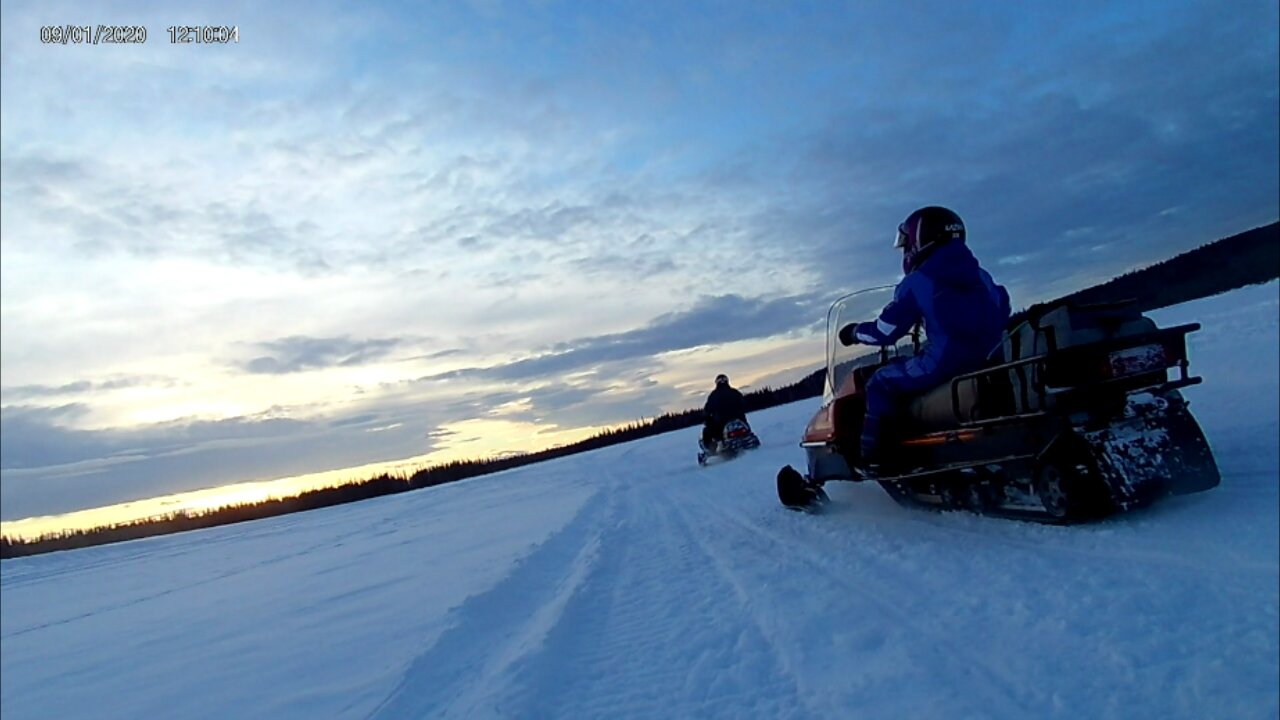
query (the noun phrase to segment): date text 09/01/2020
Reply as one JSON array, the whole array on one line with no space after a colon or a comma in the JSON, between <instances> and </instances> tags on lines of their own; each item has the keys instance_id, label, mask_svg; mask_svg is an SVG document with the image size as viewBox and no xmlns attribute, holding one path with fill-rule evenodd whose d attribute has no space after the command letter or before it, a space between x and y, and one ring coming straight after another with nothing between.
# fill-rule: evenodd
<instances>
[{"instance_id":1,"label":"date text 09/01/2020","mask_svg":"<svg viewBox=\"0 0 1280 720\"><path fill-rule=\"evenodd\" d=\"M68 25L42 26L40 30L40 41L46 44L144 44L147 40L148 33L146 26L88 25ZM240 43L239 26L174 25L167 28L170 44L217 44Z\"/></svg>"}]
</instances>

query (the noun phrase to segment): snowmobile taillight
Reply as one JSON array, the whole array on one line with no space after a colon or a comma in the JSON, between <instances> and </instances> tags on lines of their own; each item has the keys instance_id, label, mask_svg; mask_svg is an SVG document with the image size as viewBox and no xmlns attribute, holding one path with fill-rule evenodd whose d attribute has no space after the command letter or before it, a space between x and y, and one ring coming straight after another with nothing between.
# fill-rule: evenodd
<instances>
[{"instance_id":1,"label":"snowmobile taillight","mask_svg":"<svg viewBox=\"0 0 1280 720\"><path fill-rule=\"evenodd\" d=\"M1107 355L1105 364L1102 370L1105 378L1120 378L1167 369L1170 365L1164 345L1156 343L1118 350L1111 352Z\"/></svg>"},{"instance_id":2,"label":"snowmobile taillight","mask_svg":"<svg viewBox=\"0 0 1280 720\"><path fill-rule=\"evenodd\" d=\"M1109 348L1098 348L1085 345L1066 349L1048 358L1043 367L1043 385L1051 392L1060 392L1101 383L1120 382L1127 387L1164 382L1165 371L1170 368L1186 366L1185 351L1181 332L1175 336L1157 337L1142 343Z\"/></svg>"}]
</instances>

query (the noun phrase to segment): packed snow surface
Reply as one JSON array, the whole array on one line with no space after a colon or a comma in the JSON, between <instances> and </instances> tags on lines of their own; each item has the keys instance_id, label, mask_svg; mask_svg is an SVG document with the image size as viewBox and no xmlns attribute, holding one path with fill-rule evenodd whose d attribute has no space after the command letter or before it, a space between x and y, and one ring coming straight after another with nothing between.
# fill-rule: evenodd
<instances>
[{"instance_id":1,"label":"packed snow surface","mask_svg":"<svg viewBox=\"0 0 1280 720\"><path fill-rule=\"evenodd\" d=\"M797 439L816 402L801 402L752 415L764 446L730 462L697 467L695 428L442 487L306 513L177 535L3 562L0 572L2 647L0 714L7 720L27 718L435 718L1275 718L1280 711L1277 453L1277 285L1272 283L1153 314L1162 325L1199 320L1206 328L1192 337L1192 364L1205 383L1186 392L1223 469L1221 487L1089 526L1061 528L973 516L902 509L874 485L832 484L830 511L818 516L789 512L777 504L773 477L781 464L804 464Z\"/></svg>"}]
</instances>

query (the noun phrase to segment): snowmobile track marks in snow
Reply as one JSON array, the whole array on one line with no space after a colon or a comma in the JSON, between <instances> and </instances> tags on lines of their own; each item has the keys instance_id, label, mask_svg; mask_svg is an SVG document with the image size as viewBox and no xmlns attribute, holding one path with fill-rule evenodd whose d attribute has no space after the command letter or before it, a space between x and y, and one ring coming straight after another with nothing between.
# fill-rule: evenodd
<instances>
[{"instance_id":1,"label":"snowmobile track marks in snow","mask_svg":"<svg viewBox=\"0 0 1280 720\"><path fill-rule=\"evenodd\" d=\"M722 581L731 588L737 601L748 614L751 621L763 638L768 643L780 666L790 678L799 699L799 705L804 708L808 717L828 717L838 713L839 707L815 707L815 702L823 696L824 687L810 681L803 669L804 648L788 647L786 641L785 622L774 614L763 611L759 605L759 598L752 594L738 573L733 571L731 562L722 551L718 553L706 536L706 531L694 532L694 528L702 528L704 524L691 517L687 510L675 505L686 528L698 546L701 554L714 566Z\"/></svg>"},{"instance_id":2,"label":"snowmobile track marks in snow","mask_svg":"<svg viewBox=\"0 0 1280 720\"><path fill-rule=\"evenodd\" d=\"M846 700L833 700L832 708L857 706L863 693L894 694L909 680L900 677L890 682L885 674L897 665L899 672L912 673L909 661L898 655L898 648L911 644L907 638L898 643L895 636L938 637L933 628L884 598L884 578L902 575L906 589L895 595L908 596L937 592L873 553L860 553L843 564L811 551L805 544L788 539L769 526L725 511L709 503L703 508L704 534L737 554L779 557L779 562L790 560L810 567L804 574L843 588L843 595L853 601L850 608L812 608L822 621L841 633L840 641L852 643L848 650L869 653L878 669L866 678L836 678L852 696ZM1031 697L1014 673L991 664L987 659L961 645L936 638L936 647L958 677L970 677L965 696L957 696L950 711L960 715L993 712L998 716L1016 717L1033 716L1047 699ZM792 588L795 597L776 596L772 613L794 627L788 634L798 637L813 636L813 632L802 628L813 621L799 608L805 588ZM866 574L859 571L864 563L876 566L877 587L869 590L852 579ZM836 667L850 659L838 656L842 649L833 646L826 649ZM739 581L745 587L769 586L767 577ZM825 649L804 648L804 657L810 662ZM900 717L917 715L920 708L899 707ZM828 695L842 689L829 685L817 691ZM875 617L889 617L888 625L876 625ZM722 572L735 573L733 566L723 565ZM812 520L796 519L803 526ZM756 598L757 605L768 601L764 598Z\"/></svg>"},{"instance_id":3,"label":"snowmobile track marks in snow","mask_svg":"<svg viewBox=\"0 0 1280 720\"><path fill-rule=\"evenodd\" d=\"M787 717L804 705L793 678L784 672L775 649L754 623L749 608L735 601L736 589L700 571L705 566L700 545L687 520L678 511L678 503L655 484L639 485L625 480L614 487L628 520L607 532L592 573L566 610L575 622L551 631L541 652L558 661L541 663L532 655L520 663L513 686L521 690L503 709L534 717L596 717L614 715L620 706L637 717L660 717L664 703L677 696L700 717ZM596 705L600 695L596 683L620 681L636 691L610 698L611 707ZM741 704L761 687L770 687L768 703ZM562 675L565 667L594 669L569 678ZM670 624L655 626L651 620L655 615L672 619ZM737 633L724 633L724 627L741 628Z\"/></svg>"},{"instance_id":4,"label":"snowmobile track marks in snow","mask_svg":"<svg viewBox=\"0 0 1280 720\"><path fill-rule=\"evenodd\" d=\"M433 645L410 664L397 687L370 713L369 718L390 718L435 716L456 717L503 715L493 706L495 685L500 687L512 666L529 653L536 651L548 632L556 624L573 594L579 591L598 554L604 527L613 523L618 514L617 503L603 493L608 501L604 511L588 502L571 521L519 562L511 572L485 593L471 597L449 614L456 620ZM477 636L487 638L486 642L474 642Z\"/></svg>"}]
</instances>

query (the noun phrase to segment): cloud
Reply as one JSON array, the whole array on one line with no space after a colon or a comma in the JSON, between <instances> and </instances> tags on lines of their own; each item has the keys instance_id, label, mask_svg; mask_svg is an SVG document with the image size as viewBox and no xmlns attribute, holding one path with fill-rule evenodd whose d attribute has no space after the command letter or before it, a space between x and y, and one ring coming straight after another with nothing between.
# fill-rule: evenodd
<instances>
[{"instance_id":1,"label":"cloud","mask_svg":"<svg viewBox=\"0 0 1280 720\"><path fill-rule=\"evenodd\" d=\"M48 158L42 156L20 155L16 157L6 157L0 165L0 177L7 186L6 191L14 193L15 196L27 198L47 196L55 189L69 182L92 179L85 163L77 160Z\"/></svg>"},{"instance_id":2,"label":"cloud","mask_svg":"<svg viewBox=\"0 0 1280 720\"><path fill-rule=\"evenodd\" d=\"M361 340L354 340L347 336L330 338L292 336L277 340L255 343L253 347L267 354L258 356L243 363L239 367L246 372L256 374L286 374L333 367L348 367L361 365L384 358L405 344L405 338L376 338Z\"/></svg>"},{"instance_id":3,"label":"cloud","mask_svg":"<svg viewBox=\"0 0 1280 720\"><path fill-rule=\"evenodd\" d=\"M7 406L0 408L0 424L4 425L0 437L0 470L67 464L103 457L124 448L90 432L63 429L63 424L87 413L88 408L84 404L74 403L53 407Z\"/></svg>"},{"instance_id":4,"label":"cloud","mask_svg":"<svg viewBox=\"0 0 1280 720\"><path fill-rule=\"evenodd\" d=\"M669 385L652 381L652 374L668 370L662 361L653 360L645 364L629 361L600 363L596 372L574 373L571 377L553 380L542 377L530 379L526 382L508 381L513 387L497 390L476 390L450 402L433 402L432 407L441 417L461 421L472 419L499 419L533 424L546 429L611 426L661 414L673 406L682 409L690 403L681 391ZM430 437L444 437L434 430Z\"/></svg>"},{"instance_id":5,"label":"cloud","mask_svg":"<svg viewBox=\"0 0 1280 720\"><path fill-rule=\"evenodd\" d=\"M199 259L218 264L282 266L307 276L331 270L325 256L325 236L303 221L293 222L286 213L266 210L258 201L240 201L231 185L222 185L214 178L184 174L175 168L160 167L149 173L106 154L90 159L55 159L28 149L7 150L0 164L7 194L23 202L10 206L6 226L16 249L61 248L89 259L120 255L146 260L170 257ZM207 189L216 198L203 203Z\"/></svg>"},{"instance_id":6,"label":"cloud","mask_svg":"<svg viewBox=\"0 0 1280 720\"><path fill-rule=\"evenodd\" d=\"M361 427L376 424L384 420L378 413L365 413L363 414L341 418L328 423L329 427L339 428L357 426Z\"/></svg>"},{"instance_id":7,"label":"cloud","mask_svg":"<svg viewBox=\"0 0 1280 720\"><path fill-rule=\"evenodd\" d=\"M771 299L747 298L735 295L704 297L688 310L663 314L644 327L632 331L574 340L553 345L541 354L499 365L464 368L421 378L423 382L451 379L527 380L540 377L555 377L603 363L651 358L662 353L708 345L714 345L749 339L766 338L812 326L825 308L826 298L806 294Z\"/></svg>"},{"instance_id":8,"label":"cloud","mask_svg":"<svg viewBox=\"0 0 1280 720\"><path fill-rule=\"evenodd\" d=\"M0 436L0 468L7 470L54 467L119 456L138 458L154 458L179 453L206 442L250 441L261 442L293 431L300 422L283 418L235 418L213 421L184 421L147 426L135 429L80 430L67 427L68 422L89 412L88 405L78 403L52 408L21 406L4 406L0 410L5 430Z\"/></svg>"},{"instance_id":9,"label":"cloud","mask_svg":"<svg viewBox=\"0 0 1280 720\"><path fill-rule=\"evenodd\" d=\"M230 479L269 479L414 456L431 450L435 440L426 436L431 411L417 404L330 420L245 416L212 421L184 421L99 430L73 430L65 425L88 410L84 406L72 405L52 409L11 406L0 408L4 431L0 436L1 489L4 520L76 510L225 484ZM381 428L380 432L365 432L370 427Z\"/></svg>"},{"instance_id":10,"label":"cloud","mask_svg":"<svg viewBox=\"0 0 1280 720\"><path fill-rule=\"evenodd\" d=\"M580 274L587 277L600 273L610 275L630 277L639 280L652 281L664 275L674 274L680 267L667 253L659 251L641 252L630 253L609 253L576 259L571 264Z\"/></svg>"},{"instance_id":11,"label":"cloud","mask_svg":"<svg viewBox=\"0 0 1280 720\"><path fill-rule=\"evenodd\" d=\"M140 375L136 376L115 376L100 380L78 380L58 385L46 385L36 384L4 388L2 392L5 404L9 404L21 401L75 395L95 394L136 387L154 387L171 388L180 384L179 379L158 375Z\"/></svg>"}]
</instances>

